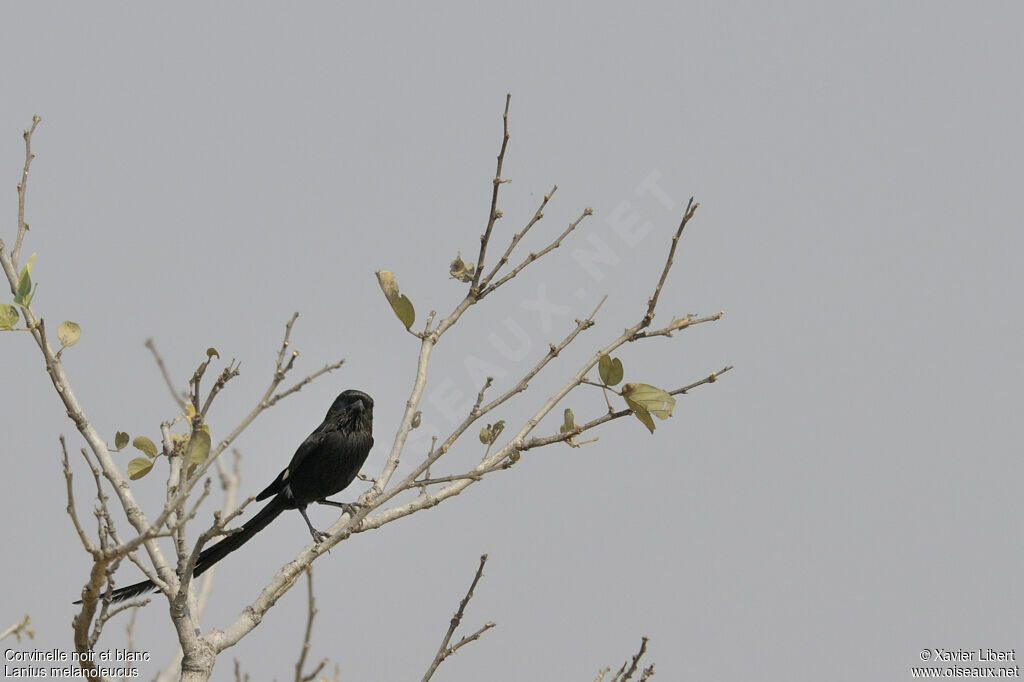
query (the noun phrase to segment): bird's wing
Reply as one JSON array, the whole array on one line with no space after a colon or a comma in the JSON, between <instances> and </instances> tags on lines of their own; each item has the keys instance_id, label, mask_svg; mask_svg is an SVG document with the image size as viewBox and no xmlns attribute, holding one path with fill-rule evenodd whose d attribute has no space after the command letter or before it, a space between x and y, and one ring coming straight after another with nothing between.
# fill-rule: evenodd
<instances>
[{"instance_id":1,"label":"bird's wing","mask_svg":"<svg viewBox=\"0 0 1024 682\"><path fill-rule=\"evenodd\" d=\"M318 430L311 434L300 444L288 466L277 476L273 482L256 497L257 502L277 494L284 488L292 472L294 472L309 455L322 445L328 433Z\"/></svg>"}]
</instances>

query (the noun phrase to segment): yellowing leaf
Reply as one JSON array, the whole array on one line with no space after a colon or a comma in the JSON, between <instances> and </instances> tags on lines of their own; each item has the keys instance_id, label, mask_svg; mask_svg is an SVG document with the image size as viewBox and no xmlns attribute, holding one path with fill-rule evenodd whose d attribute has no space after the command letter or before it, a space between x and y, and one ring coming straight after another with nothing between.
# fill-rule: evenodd
<instances>
[{"instance_id":1,"label":"yellowing leaf","mask_svg":"<svg viewBox=\"0 0 1024 682\"><path fill-rule=\"evenodd\" d=\"M661 419L666 419L671 416L676 401L673 396L661 389L647 384L630 382L624 385L622 389L622 394L627 404L637 418L653 433L655 427L651 414Z\"/></svg>"},{"instance_id":2,"label":"yellowing leaf","mask_svg":"<svg viewBox=\"0 0 1024 682\"><path fill-rule=\"evenodd\" d=\"M216 348L212 347L211 347L207 349L206 353L207 357L211 357L215 356L219 359L220 357L218 352Z\"/></svg>"},{"instance_id":3,"label":"yellowing leaf","mask_svg":"<svg viewBox=\"0 0 1024 682\"><path fill-rule=\"evenodd\" d=\"M0 329L10 329L19 321L19 314L17 310L14 306L7 304L0 304Z\"/></svg>"},{"instance_id":4,"label":"yellowing leaf","mask_svg":"<svg viewBox=\"0 0 1024 682\"><path fill-rule=\"evenodd\" d=\"M132 442L133 446L141 451L151 458L155 458L157 455L157 449L153 441L144 436L138 436Z\"/></svg>"},{"instance_id":5,"label":"yellowing leaf","mask_svg":"<svg viewBox=\"0 0 1024 682\"><path fill-rule=\"evenodd\" d=\"M75 345L81 337L81 329L78 324L70 321L63 321L59 326L57 332L58 339L64 347L69 347Z\"/></svg>"},{"instance_id":6,"label":"yellowing leaf","mask_svg":"<svg viewBox=\"0 0 1024 682\"><path fill-rule=\"evenodd\" d=\"M565 433L573 430L577 427L574 421L574 415L572 409L566 408L563 414L563 425L560 426L560 433Z\"/></svg>"},{"instance_id":7,"label":"yellowing leaf","mask_svg":"<svg viewBox=\"0 0 1024 682\"><path fill-rule=\"evenodd\" d=\"M193 433L189 443L187 463L191 466L197 466L201 464L205 461L209 454L211 446L211 438L208 430L201 429Z\"/></svg>"},{"instance_id":8,"label":"yellowing leaf","mask_svg":"<svg viewBox=\"0 0 1024 682\"><path fill-rule=\"evenodd\" d=\"M415 321L415 313L413 305L406 295L400 293L399 289L392 272L385 270L381 270L376 272L377 277L381 288L384 294L391 305L396 315L406 328L409 329Z\"/></svg>"},{"instance_id":9,"label":"yellowing leaf","mask_svg":"<svg viewBox=\"0 0 1024 682\"><path fill-rule=\"evenodd\" d=\"M602 355L598 363L599 373L602 381L608 386L614 386L621 382L623 378L623 367L621 361L617 358L613 358L607 355Z\"/></svg>"},{"instance_id":10,"label":"yellowing leaf","mask_svg":"<svg viewBox=\"0 0 1024 682\"><path fill-rule=\"evenodd\" d=\"M149 473L153 466L153 461L150 460L143 457L138 457L131 460L127 466L127 472L131 480L137 480Z\"/></svg>"}]
</instances>

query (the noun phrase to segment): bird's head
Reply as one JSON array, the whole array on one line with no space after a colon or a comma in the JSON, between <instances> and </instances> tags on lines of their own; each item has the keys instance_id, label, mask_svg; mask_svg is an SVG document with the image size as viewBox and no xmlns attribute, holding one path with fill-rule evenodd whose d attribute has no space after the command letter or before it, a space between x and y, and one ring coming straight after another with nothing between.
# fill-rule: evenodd
<instances>
[{"instance_id":1,"label":"bird's head","mask_svg":"<svg viewBox=\"0 0 1024 682\"><path fill-rule=\"evenodd\" d=\"M372 423L372 417L374 401L368 394L358 390L351 389L343 392L337 397L328 412L328 419L350 422L361 422L367 424Z\"/></svg>"}]
</instances>

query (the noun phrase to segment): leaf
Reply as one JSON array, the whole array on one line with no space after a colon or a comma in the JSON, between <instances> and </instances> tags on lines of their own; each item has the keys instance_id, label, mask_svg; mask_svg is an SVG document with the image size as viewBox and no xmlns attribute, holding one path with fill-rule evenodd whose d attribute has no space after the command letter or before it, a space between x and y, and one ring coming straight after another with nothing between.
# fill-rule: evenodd
<instances>
[{"instance_id":1,"label":"leaf","mask_svg":"<svg viewBox=\"0 0 1024 682\"><path fill-rule=\"evenodd\" d=\"M211 437L208 431L201 429L193 433L189 443L187 463L191 466L197 466L203 464L209 455L211 446Z\"/></svg>"},{"instance_id":2,"label":"leaf","mask_svg":"<svg viewBox=\"0 0 1024 682\"><path fill-rule=\"evenodd\" d=\"M598 364L600 377L606 386L614 386L621 382L623 378L623 367L621 361L617 358L613 358L607 355L602 355Z\"/></svg>"},{"instance_id":3,"label":"leaf","mask_svg":"<svg viewBox=\"0 0 1024 682\"><path fill-rule=\"evenodd\" d=\"M577 426L574 421L574 415L572 409L566 408L563 415L563 424L560 428L560 433L565 433L574 430Z\"/></svg>"},{"instance_id":4,"label":"leaf","mask_svg":"<svg viewBox=\"0 0 1024 682\"><path fill-rule=\"evenodd\" d=\"M129 436L126 432L117 431L115 435L114 444L115 442L115 449L118 451L122 450L129 442Z\"/></svg>"},{"instance_id":5,"label":"leaf","mask_svg":"<svg viewBox=\"0 0 1024 682\"><path fill-rule=\"evenodd\" d=\"M141 451L149 457L154 459L157 455L157 449L153 441L144 436L138 436L132 441L132 445L137 449Z\"/></svg>"},{"instance_id":6,"label":"leaf","mask_svg":"<svg viewBox=\"0 0 1024 682\"><path fill-rule=\"evenodd\" d=\"M653 433L655 428L651 414L661 419L666 419L671 416L676 401L672 396L663 390L647 384L639 383L626 383L622 389L622 394L628 406L642 423Z\"/></svg>"},{"instance_id":7,"label":"leaf","mask_svg":"<svg viewBox=\"0 0 1024 682\"><path fill-rule=\"evenodd\" d=\"M0 304L0 329L10 329L19 321L19 314L16 308L9 304Z\"/></svg>"},{"instance_id":8,"label":"leaf","mask_svg":"<svg viewBox=\"0 0 1024 682\"><path fill-rule=\"evenodd\" d=\"M400 293L399 289L392 272L385 270L379 270L376 273L380 286L384 294L391 305L396 315L406 328L410 329L415 320L415 313L413 305L406 295Z\"/></svg>"},{"instance_id":9,"label":"leaf","mask_svg":"<svg viewBox=\"0 0 1024 682\"><path fill-rule=\"evenodd\" d=\"M131 460L127 466L127 472L131 480L137 480L149 473L153 466L153 461L150 460L143 457L138 457Z\"/></svg>"},{"instance_id":10,"label":"leaf","mask_svg":"<svg viewBox=\"0 0 1024 682\"><path fill-rule=\"evenodd\" d=\"M411 428L414 429L418 428L421 425L422 415L421 411L417 410L414 414L411 421Z\"/></svg>"},{"instance_id":11,"label":"leaf","mask_svg":"<svg viewBox=\"0 0 1024 682\"><path fill-rule=\"evenodd\" d=\"M206 354L209 359L215 356L220 360L220 356L216 348L211 347L206 350Z\"/></svg>"},{"instance_id":12,"label":"leaf","mask_svg":"<svg viewBox=\"0 0 1024 682\"><path fill-rule=\"evenodd\" d=\"M491 431L489 427L485 426L486 427L481 427L479 434L479 439L482 444L488 444L492 441Z\"/></svg>"},{"instance_id":13,"label":"leaf","mask_svg":"<svg viewBox=\"0 0 1024 682\"><path fill-rule=\"evenodd\" d=\"M31 273L36 255L34 252L20 272L17 291L14 301L15 304L27 307L30 303L33 296L33 287L31 277Z\"/></svg>"},{"instance_id":14,"label":"leaf","mask_svg":"<svg viewBox=\"0 0 1024 682\"><path fill-rule=\"evenodd\" d=\"M65 320L58 326L57 335L63 347L69 347L75 345L81 337L81 327L76 323Z\"/></svg>"},{"instance_id":15,"label":"leaf","mask_svg":"<svg viewBox=\"0 0 1024 682\"><path fill-rule=\"evenodd\" d=\"M475 268L473 263L465 263L461 258L461 253L459 252L454 260L450 264L450 273L451 277L456 279L465 283L471 282L475 274Z\"/></svg>"}]
</instances>

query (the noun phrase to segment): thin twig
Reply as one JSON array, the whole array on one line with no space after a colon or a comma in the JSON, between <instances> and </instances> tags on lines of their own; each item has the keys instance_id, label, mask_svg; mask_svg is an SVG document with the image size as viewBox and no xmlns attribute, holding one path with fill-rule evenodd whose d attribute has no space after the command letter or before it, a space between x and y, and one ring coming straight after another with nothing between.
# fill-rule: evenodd
<instances>
[{"instance_id":1,"label":"thin twig","mask_svg":"<svg viewBox=\"0 0 1024 682\"><path fill-rule=\"evenodd\" d=\"M667 260L653 294L649 299L647 312L640 325L640 329L647 328L654 316L655 309L663 287L674 261L674 255L681 235L688 222L693 216L699 204L691 197L677 230L672 238Z\"/></svg>"},{"instance_id":2,"label":"thin twig","mask_svg":"<svg viewBox=\"0 0 1024 682\"><path fill-rule=\"evenodd\" d=\"M480 293L479 298L486 296L519 274L522 270L541 257L560 246L563 240L587 217L593 215L593 209L587 206L575 221L570 222L564 231L553 241L539 251L530 253L525 259L510 272L493 284L488 284Z\"/></svg>"},{"instance_id":3,"label":"thin twig","mask_svg":"<svg viewBox=\"0 0 1024 682\"><path fill-rule=\"evenodd\" d=\"M489 216L485 231L481 238L481 244L475 273L471 286L471 292L478 292L481 275L485 264L485 257L488 244L494 224L501 215L497 208L500 185L508 181L501 177L505 153L510 136L508 125L508 116L511 96L509 92L506 96L506 102L503 117L503 135L501 147L497 160L497 165L493 185Z\"/></svg>"},{"instance_id":4,"label":"thin twig","mask_svg":"<svg viewBox=\"0 0 1024 682\"><path fill-rule=\"evenodd\" d=\"M187 393L183 392L179 394L176 388L162 357L157 350L154 342L152 338L148 338L145 342L145 347L150 350L165 382L179 408L185 411L185 397Z\"/></svg>"},{"instance_id":5,"label":"thin twig","mask_svg":"<svg viewBox=\"0 0 1024 682\"><path fill-rule=\"evenodd\" d=\"M315 602L313 587L313 565L308 565L305 569L307 580L307 594L308 598L307 619L303 643L295 671L295 682L311 682L327 664L328 659L322 659L315 669L307 675L303 674L305 661L311 645L311 636L315 617L318 611Z\"/></svg>"},{"instance_id":6,"label":"thin twig","mask_svg":"<svg viewBox=\"0 0 1024 682\"><path fill-rule=\"evenodd\" d=\"M34 115L32 119L32 126L22 134L25 141L25 161L22 174L22 181L17 185L18 201L18 230L13 250L11 256L14 267L18 268L20 252L24 235L29 229L29 225L24 221L26 195L29 172L31 164L35 157L31 150L31 140L37 126L41 121L41 117Z\"/></svg>"},{"instance_id":7,"label":"thin twig","mask_svg":"<svg viewBox=\"0 0 1024 682\"><path fill-rule=\"evenodd\" d=\"M521 231L514 234L512 240L501 258L495 265L487 276L481 280L481 288L487 288L488 283L492 281L497 272L509 261L509 257L520 241L538 221L544 217L543 211L550 200L558 189L557 185L554 185L550 191L544 195L541 203L534 215Z\"/></svg>"},{"instance_id":8,"label":"thin twig","mask_svg":"<svg viewBox=\"0 0 1024 682\"><path fill-rule=\"evenodd\" d=\"M0 641L12 635L16 637L19 643L21 640L21 634L24 633L30 638L34 638L34 631L29 628L31 621L31 615L26 613L25 618L21 621L13 624L0 633Z\"/></svg>"},{"instance_id":9,"label":"thin twig","mask_svg":"<svg viewBox=\"0 0 1024 682\"><path fill-rule=\"evenodd\" d=\"M570 431L543 437L534 437L524 442L521 449L523 451L564 441L612 420L627 416L632 414L632 409L627 409L606 413ZM704 378L683 387L667 392L671 395L684 394L696 387L709 383L714 383L720 375L732 370L734 366L726 366L716 372L713 372Z\"/></svg>"},{"instance_id":10,"label":"thin twig","mask_svg":"<svg viewBox=\"0 0 1024 682\"><path fill-rule=\"evenodd\" d=\"M611 682L627 682L636 671L640 661L646 651L648 637L643 636L639 651L633 656L631 662L628 662L628 669L625 663ZM644 671L645 675L644 679L653 675L653 666L651 666L649 675Z\"/></svg>"},{"instance_id":11,"label":"thin twig","mask_svg":"<svg viewBox=\"0 0 1024 682\"><path fill-rule=\"evenodd\" d=\"M67 505L66 510L70 517L85 550L89 553L95 555L96 551L96 547L90 541L84 529L81 525L78 517L74 500L72 478L72 472L70 468L67 449L64 435L62 433L59 437L62 450L63 471L65 476L66 486Z\"/></svg>"},{"instance_id":12,"label":"thin twig","mask_svg":"<svg viewBox=\"0 0 1024 682\"><path fill-rule=\"evenodd\" d=\"M448 629L430 666L421 682L428 682L442 661L454 653L462 646L477 639L486 631L494 627L495 623L491 622L487 623L470 636L462 638L456 645L449 647L453 634L460 624L467 606L474 594L475 588L481 578L488 556L485 554L480 557L480 563L472 582L464 598L460 601L459 608L451 620Z\"/></svg>"}]
</instances>

